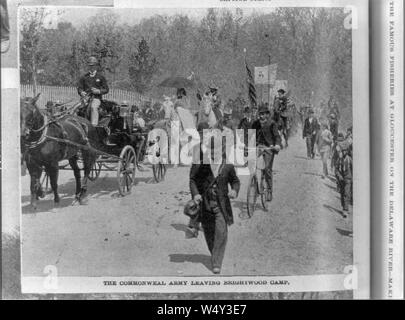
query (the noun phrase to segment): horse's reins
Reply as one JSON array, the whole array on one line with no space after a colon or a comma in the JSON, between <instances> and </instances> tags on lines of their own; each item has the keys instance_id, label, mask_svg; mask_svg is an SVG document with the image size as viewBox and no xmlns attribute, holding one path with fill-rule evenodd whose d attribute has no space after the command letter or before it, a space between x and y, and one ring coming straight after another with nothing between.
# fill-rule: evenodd
<instances>
[{"instance_id":1,"label":"horse's reins","mask_svg":"<svg viewBox=\"0 0 405 320\"><path fill-rule=\"evenodd\" d=\"M62 139L54 137L47 135L49 126L54 123L55 124L61 128L64 135L66 135L64 129L61 124L58 123L61 117L57 118L59 119L54 119L50 121L48 121L48 117L45 115L43 115L44 119L44 123L40 128L36 129L29 129L29 132L33 132L35 133L43 131L42 132L40 137L38 140L27 143L25 143L28 149L33 149L44 143L46 139L52 140L54 141L72 145L77 147L78 146L84 146L73 142L66 139ZM88 142L88 140L83 131L85 131L77 125L71 121L68 122L75 127L78 131L82 133L82 137L84 141Z\"/></svg>"},{"instance_id":2,"label":"horse's reins","mask_svg":"<svg viewBox=\"0 0 405 320\"><path fill-rule=\"evenodd\" d=\"M41 144L45 141L47 137L47 133L50 122L48 122L48 117L45 115L43 115L44 119L44 125L42 126L38 129L31 129L33 128L28 129L29 133L33 132L36 133L42 131L40 138L38 140L27 143L27 141L25 144L29 150L35 148Z\"/></svg>"}]
</instances>

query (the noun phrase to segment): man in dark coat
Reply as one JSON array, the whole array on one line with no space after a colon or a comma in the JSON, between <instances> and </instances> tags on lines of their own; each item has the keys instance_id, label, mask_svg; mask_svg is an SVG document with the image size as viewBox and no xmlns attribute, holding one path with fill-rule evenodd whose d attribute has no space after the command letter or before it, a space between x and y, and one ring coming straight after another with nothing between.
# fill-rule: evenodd
<instances>
[{"instance_id":1,"label":"man in dark coat","mask_svg":"<svg viewBox=\"0 0 405 320\"><path fill-rule=\"evenodd\" d=\"M80 79L77 88L78 92L80 96L85 97L92 95L92 98L90 104L90 118L91 122L94 126L98 125L99 117L99 108L101 104L102 95L107 94L109 90L106 79L102 74L98 72L98 60L94 57L90 57L88 61L89 71L84 75Z\"/></svg>"},{"instance_id":2,"label":"man in dark coat","mask_svg":"<svg viewBox=\"0 0 405 320\"><path fill-rule=\"evenodd\" d=\"M283 127L287 129L288 129L288 119L287 100L287 99L285 91L286 90L280 89L276 92L278 92L278 96L275 98L274 103L274 109L279 115L282 122Z\"/></svg>"},{"instance_id":3,"label":"man in dark coat","mask_svg":"<svg viewBox=\"0 0 405 320\"><path fill-rule=\"evenodd\" d=\"M264 105L259 108L259 119L255 120L252 125L252 129L256 129L256 144L260 149L260 147L265 148L274 147L274 150L265 150L263 154L264 158L265 165L264 174L265 179L268 186L268 193L266 197L267 202L272 200L273 183L272 185L272 169L274 160L274 156L280 151L281 147L281 137L280 137L276 122L273 121L270 117L270 112L268 108Z\"/></svg>"},{"instance_id":4,"label":"man in dark coat","mask_svg":"<svg viewBox=\"0 0 405 320\"><path fill-rule=\"evenodd\" d=\"M243 133L243 141L245 145L244 151L244 155L247 156L248 155L248 151L247 147L248 143L248 130L252 128L252 125L254 121L252 114L252 109L247 106L244 108L243 117L238 125L238 129L244 130Z\"/></svg>"},{"instance_id":5,"label":"man in dark coat","mask_svg":"<svg viewBox=\"0 0 405 320\"><path fill-rule=\"evenodd\" d=\"M228 227L234 223L230 198L236 198L239 192L240 186L240 181L232 164L227 164L224 162L217 168L210 164L193 164L190 171L190 189L193 199L201 205L200 219L204 232L204 234L208 248L211 254L212 270L216 274L220 273L225 252L228 234ZM228 189L228 183L231 187L231 190Z\"/></svg>"},{"instance_id":6,"label":"man in dark coat","mask_svg":"<svg viewBox=\"0 0 405 320\"><path fill-rule=\"evenodd\" d=\"M332 112L329 116L329 127L331 132L333 136L333 140L336 141L338 136L339 128L338 129L339 124L335 114L333 113Z\"/></svg>"},{"instance_id":7,"label":"man in dark coat","mask_svg":"<svg viewBox=\"0 0 405 320\"><path fill-rule=\"evenodd\" d=\"M331 113L329 116L329 127L333 137L333 141L331 149L332 158L331 161L331 171L333 171L335 167L335 162L334 164L335 157L332 155L335 155L336 149L336 145L338 136L339 128L339 123L334 113Z\"/></svg>"},{"instance_id":8,"label":"man in dark coat","mask_svg":"<svg viewBox=\"0 0 405 320\"><path fill-rule=\"evenodd\" d=\"M353 178L353 170L352 159L349 152L351 145L351 141L344 138L343 134L339 134L337 142L336 152L337 154L335 164L335 169L336 181L339 194L340 193L342 209L343 209L343 216L346 217L349 210L348 204L350 203L351 197Z\"/></svg>"},{"instance_id":9,"label":"man in dark coat","mask_svg":"<svg viewBox=\"0 0 405 320\"><path fill-rule=\"evenodd\" d=\"M315 155L314 145L315 145L317 134L320 128L319 124L317 120L314 116L314 112L311 108L308 112L308 118L305 119L303 131L303 139L306 139L307 152L307 156L309 159L313 159Z\"/></svg>"}]
</instances>

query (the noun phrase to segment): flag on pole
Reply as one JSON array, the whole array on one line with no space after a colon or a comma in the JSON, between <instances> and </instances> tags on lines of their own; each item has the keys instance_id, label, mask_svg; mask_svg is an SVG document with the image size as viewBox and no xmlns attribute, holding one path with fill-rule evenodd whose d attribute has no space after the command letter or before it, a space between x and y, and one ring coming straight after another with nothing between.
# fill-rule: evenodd
<instances>
[{"instance_id":1,"label":"flag on pole","mask_svg":"<svg viewBox=\"0 0 405 320\"><path fill-rule=\"evenodd\" d=\"M245 59L245 63L247 74L248 91L249 99L251 103L252 106L257 106L257 98L256 89L254 85L254 80L253 75L247 63L246 58Z\"/></svg>"},{"instance_id":2,"label":"flag on pole","mask_svg":"<svg viewBox=\"0 0 405 320\"><path fill-rule=\"evenodd\" d=\"M277 64L272 64L267 66L259 67L255 67L255 84L274 85L274 84L276 80L277 68Z\"/></svg>"}]
</instances>

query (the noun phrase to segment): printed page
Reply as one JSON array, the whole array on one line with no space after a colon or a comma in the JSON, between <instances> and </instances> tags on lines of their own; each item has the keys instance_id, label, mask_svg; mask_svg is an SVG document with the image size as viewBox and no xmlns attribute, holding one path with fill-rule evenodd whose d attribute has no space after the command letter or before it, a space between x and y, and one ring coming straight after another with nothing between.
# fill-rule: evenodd
<instances>
[{"instance_id":1,"label":"printed page","mask_svg":"<svg viewBox=\"0 0 405 320\"><path fill-rule=\"evenodd\" d=\"M244 294L253 299L354 299L370 297L370 254L369 37L368 2L347 0L321 1L220 1L59 1L50 6L48 1L10 1L6 2L9 20L8 39L2 39L2 187L3 283L4 297L32 298L39 294L70 294L72 298L154 297L163 298L176 294L184 298L207 297L239 298Z\"/></svg>"}]
</instances>

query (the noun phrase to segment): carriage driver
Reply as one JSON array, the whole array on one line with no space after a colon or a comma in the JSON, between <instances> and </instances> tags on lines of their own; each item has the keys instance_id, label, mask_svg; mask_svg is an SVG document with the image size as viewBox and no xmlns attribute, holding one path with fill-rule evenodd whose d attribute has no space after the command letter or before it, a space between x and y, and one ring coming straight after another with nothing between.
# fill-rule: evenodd
<instances>
[{"instance_id":1,"label":"carriage driver","mask_svg":"<svg viewBox=\"0 0 405 320\"><path fill-rule=\"evenodd\" d=\"M80 96L85 97L92 94L92 98L90 104L90 120L93 126L98 125L99 113L98 109L101 104L102 95L107 94L109 90L106 79L98 70L99 64L97 59L93 56L88 59L88 65L89 71L84 75L80 79L78 85L78 92Z\"/></svg>"}]
</instances>

